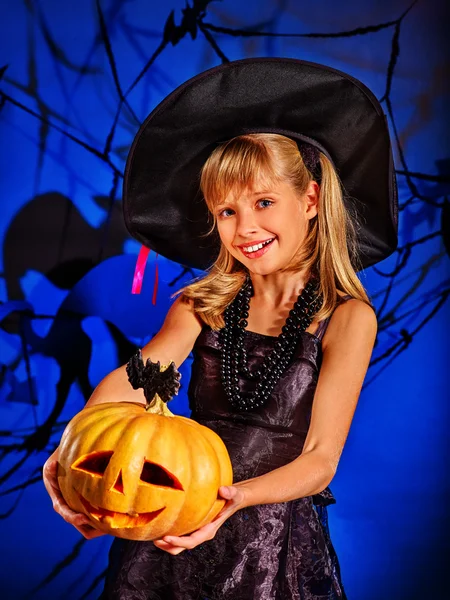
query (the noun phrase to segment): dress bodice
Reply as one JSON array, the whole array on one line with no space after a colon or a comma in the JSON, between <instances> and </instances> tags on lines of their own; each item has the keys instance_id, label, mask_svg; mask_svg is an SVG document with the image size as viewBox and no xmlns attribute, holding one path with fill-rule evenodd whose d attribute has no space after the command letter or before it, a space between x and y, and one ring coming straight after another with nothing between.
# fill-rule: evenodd
<instances>
[{"instance_id":1,"label":"dress bodice","mask_svg":"<svg viewBox=\"0 0 450 600\"><path fill-rule=\"evenodd\" d=\"M254 411L236 412L229 403L224 392L220 376L220 365L221 349L218 333L205 326L196 341L193 351L193 360L189 390L190 407L195 419L220 419L238 421L244 424L267 428L300 436L306 436L309 424L311 408L322 357L321 340L315 335L305 332L301 337L290 365L283 374L264 406ZM249 369L253 371L260 367L275 345L277 338L245 330L244 345L247 352ZM239 374L241 392L246 394L255 390L256 382Z\"/></svg>"},{"instance_id":2,"label":"dress bodice","mask_svg":"<svg viewBox=\"0 0 450 600\"><path fill-rule=\"evenodd\" d=\"M260 475L290 462L301 454L309 426L313 400L322 358L321 336L305 332L301 336L290 364L276 385L264 406L249 412L236 411L229 403L222 386L220 371L221 359L221 348L218 332L204 326L193 348L193 361L188 394L192 418L214 430L222 439L227 447L232 462L235 482ZM276 343L277 337L246 331L244 337L244 346L247 352L249 369L253 371L260 367ZM256 385L255 381L240 374L240 389L245 393L251 392Z\"/></svg>"}]
</instances>

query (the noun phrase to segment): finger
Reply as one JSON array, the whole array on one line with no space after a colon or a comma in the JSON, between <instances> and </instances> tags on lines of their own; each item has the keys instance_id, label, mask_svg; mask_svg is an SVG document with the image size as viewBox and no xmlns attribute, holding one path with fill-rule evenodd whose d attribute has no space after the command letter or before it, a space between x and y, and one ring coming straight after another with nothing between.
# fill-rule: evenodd
<instances>
[{"instance_id":1,"label":"finger","mask_svg":"<svg viewBox=\"0 0 450 600\"><path fill-rule=\"evenodd\" d=\"M84 525L82 526L75 526L76 529L87 539L93 539L100 536L105 535L106 535L104 532L100 531L89 525Z\"/></svg>"},{"instance_id":2,"label":"finger","mask_svg":"<svg viewBox=\"0 0 450 600\"><path fill-rule=\"evenodd\" d=\"M175 546L180 547L187 549L192 549L201 543L205 541L209 541L213 539L215 535L217 528L207 527L209 526L205 526L188 536L177 537L175 536L166 536L162 540L166 542Z\"/></svg>"},{"instance_id":3,"label":"finger","mask_svg":"<svg viewBox=\"0 0 450 600\"><path fill-rule=\"evenodd\" d=\"M243 490L235 486L222 486L219 488L219 492L222 497L230 501L233 501L239 503L243 500L245 495Z\"/></svg>"},{"instance_id":4,"label":"finger","mask_svg":"<svg viewBox=\"0 0 450 600\"><path fill-rule=\"evenodd\" d=\"M163 542L169 546L171 546L179 548L179 547L187 549L191 549L197 544L192 540L192 536L180 537L164 537Z\"/></svg>"},{"instance_id":5,"label":"finger","mask_svg":"<svg viewBox=\"0 0 450 600\"><path fill-rule=\"evenodd\" d=\"M95 528L94 524L91 521L87 516L82 513L73 513L74 516L72 518L72 524L76 526L84 526L92 528Z\"/></svg>"},{"instance_id":6,"label":"finger","mask_svg":"<svg viewBox=\"0 0 450 600\"><path fill-rule=\"evenodd\" d=\"M49 463L46 463L43 468L43 473L44 483L46 479L54 486L57 486L59 489L58 480L58 463L55 459Z\"/></svg>"},{"instance_id":7,"label":"finger","mask_svg":"<svg viewBox=\"0 0 450 600\"><path fill-rule=\"evenodd\" d=\"M222 497L226 499L232 499L235 494L235 488L232 486L222 486L219 488L219 492Z\"/></svg>"},{"instance_id":8,"label":"finger","mask_svg":"<svg viewBox=\"0 0 450 600\"><path fill-rule=\"evenodd\" d=\"M87 516L81 513L75 513L75 517L69 521L86 539L91 539L102 535L106 535L103 531L99 530L88 518Z\"/></svg>"},{"instance_id":9,"label":"finger","mask_svg":"<svg viewBox=\"0 0 450 600\"><path fill-rule=\"evenodd\" d=\"M154 545L160 549L165 551L173 555L176 555L186 550L186 548L178 547L171 544L163 541L164 540L153 540Z\"/></svg>"},{"instance_id":10,"label":"finger","mask_svg":"<svg viewBox=\"0 0 450 600\"><path fill-rule=\"evenodd\" d=\"M85 514L76 512L68 506L60 490L57 477L58 461L54 460L44 463L43 474L44 484L53 502L53 508L65 521L72 525L87 539L92 539L106 534L94 527L89 519Z\"/></svg>"},{"instance_id":11,"label":"finger","mask_svg":"<svg viewBox=\"0 0 450 600\"><path fill-rule=\"evenodd\" d=\"M69 508L65 503L61 504L55 503L54 508L57 513L67 522L77 528L86 526L91 528L95 528L94 527L91 521L85 514L76 512Z\"/></svg>"},{"instance_id":12,"label":"finger","mask_svg":"<svg viewBox=\"0 0 450 600\"><path fill-rule=\"evenodd\" d=\"M87 516L82 513L77 512L72 509L67 503L60 490L59 487L52 487L51 492L49 491L53 504L54 510L67 521L72 523L75 517L82 517L85 523L91 523Z\"/></svg>"},{"instance_id":13,"label":"finger","mask_svg":"<svg viewBox=\"0 0 450 600\"><path fill-rule=\"evenodd\" d=\"M57 461L53 461L50 463L45 463L43 470L43 479L45 487L49 492L49 485L52 488L56 487L59 488L57 477Z\"/></svg>"},{"instance_id":14,"label":"finger","mask_svg":"<svg viewBox=\"0 0 450 600\"><path fill-rule=\"evenodd\" d=\"M239 507L234 502L230 502L225 505L222 509L212 520L210 524L214 526L218 529L221 525L237 511Z\"/></svg>"},{"instance_id":15,"label":"finger","mask_svg":"<svg viewBox=\"0 0 450 600\"><path fill-rule=\"evenodd\" d=\"M163 549L178 548L179 546L175 545L177 544L167 542L162 539L157 539L159 540L153 540L153 543L157 546L162 548Z\"/></svg>"},{"instance_id":16,"label":"finger","mask_svg":"<svg viewBox=\"0 0 450 600\"><path fill-rule=\"evenodd\" d=\"M83 518L85 523L89 522L87 518L83 513L79 513L74 511L67 505L63 499L55 498L53 502L53 507L56 512L67 521L72 522L78 517L78 519Z\"/></svg>"},{"instance_id":17,"label":"finger","mask_svg":"<svg viewBox=\"0 0 450 600\"><path fill-rule=\"evenodd\" d=\"M67 508L68 506L59 488L55 487L52 487L52 490L50 494L53 502L53 505L56 511L55 505L56 505L60 507L66 506Z\"/></svg>"},{"instance_id":18,"label":"finger","mask_svg":"<svg viewBox=\"0 0 450 600\"><path fill-rule=\"evenodd\" d=\"M88 539L93 539L102 536L107 535L106 533L99 530L90 526L83 526L80 528L82 531L84 536Z\"/></svg>"},{"instance_id":19,"label":"finger","mask_svg":"<svg viewBox=\"0 0 450 600\"><path fill-rule=\"evenodd\" d=\"M43 477L44 484L47 491L53 501L55 508L55 500L59 501L60 504L65 504L65 501L61 492L56 474L57 465L57 461L52 461L48 466L44 466Z\"/></svg>"},{"instance_id":20,"label":"finger","mask_svg":"<svg viewBox=\"0 0 450 600\"><path fill-rule=\"evenodd\" d=\"M54 459L51 459L53 460L48 459L44 464L43 469L43 473L47 473L48 474L52 473L56 473L58 460Z\"/></svg>"},{"instance_id":21,"label":"finger","mask_svg":"<svg viewBox=\"0 0 450 600\"><path fill-rule=\"evenodd\" d=\"M97 529L88 518L87 516L82 513L77 513L68 508L64 507L60 510L55 509L65 521L74 527L87 539L91 539L102 535L106 535L105 533Z\"/></svg>"},{"instance_id":22,"label":"finger","mask_svg":"<svg viewBox=\"0 0 450 600\"><path fill-rule=\"evenodd\" d=\"M220 518L224 515L230 516L232 514L238 510L239 506L236 502L232 501L228 501L222 508L220 512L215 516L211 522L217 521Z\"/></svg>"}]
</instances>

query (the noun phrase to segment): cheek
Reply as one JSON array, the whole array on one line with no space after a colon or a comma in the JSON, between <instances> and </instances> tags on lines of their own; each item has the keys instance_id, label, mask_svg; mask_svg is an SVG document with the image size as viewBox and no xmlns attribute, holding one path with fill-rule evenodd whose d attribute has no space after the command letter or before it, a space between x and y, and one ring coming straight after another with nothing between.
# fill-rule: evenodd
<instances>
[{"instance_id":1,"label":"cheek","mask_svg":"<svg viewBox=\"0 0 450 600\"><path fill-rule=\"evenodd\" d=\"M217 228L221 240L227 247L231 246L234 238L234 229L231 222L222 223Z\"/></svg>"}]
</instances>

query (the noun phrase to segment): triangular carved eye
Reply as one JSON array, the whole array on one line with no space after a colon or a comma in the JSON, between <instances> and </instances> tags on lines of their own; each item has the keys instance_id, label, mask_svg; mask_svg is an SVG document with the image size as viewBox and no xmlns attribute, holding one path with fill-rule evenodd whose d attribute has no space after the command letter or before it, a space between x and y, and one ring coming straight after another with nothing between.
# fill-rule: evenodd
<instances>
[{"instance_id":1,"label":"triangular carved eye","mask_svg":"<svg viewBox=\"0 0 450 600\"><path fill-rule=\"evenodd\" d=\"M145 461L143 467L140 479L145 483L155 485L172 488L172 489L183 490L182 485L176 477L161 466L149 461Z\"/></svg>"},{"instance_id":2,"label":"triangular carved eye","mask_svg":"<svg viewBox=\"0 0 450 600\"><path fill-rule=\"evenodd\" d=\"M105 451L103 452L98 452L90 454L80 458L72 465L72 469L85 472L99 477L103 476L113 454L113 451Z\"/></svg>"}]
</instances>

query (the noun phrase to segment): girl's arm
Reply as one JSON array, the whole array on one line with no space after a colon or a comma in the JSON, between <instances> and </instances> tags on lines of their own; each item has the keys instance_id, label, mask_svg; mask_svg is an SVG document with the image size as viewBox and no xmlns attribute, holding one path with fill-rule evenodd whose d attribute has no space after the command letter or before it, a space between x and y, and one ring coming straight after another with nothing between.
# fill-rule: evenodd
<instances>
[{"instance_id":1,"label":"girl's arm","mask_svg":"<svg viewBox=\"0 0 450 600\"><path fill-rule=\"evenodd\" d=\"M184 303L179 296L169 310L163 325L160 330L142 350L144 364L148 357L154 362L160 361L161 365L166 365L173 361L177 369L189 355L202 328L202 322L193 311L192 302ZM142 389L134 390L129 383L126 371L126 365L123 365L106 376L95 389L85 407L89 407L101 403L115 401L145 402L144 394Z\"/></svg>"},{"instance_id":2,"label":"girl's arm","mask_svg":"<svg viewBox=\"0 0 450 600\"><path fill-rule=\"evenodd\" d=\"M190 353L202 327L200 319L195 315L191 303L183 303L179 296L169 310L162 328L142 350L144 363L149 357L154 362L160 361L162 365L173 361L177 369ZM52 501L54 510L68 522L74 526L87 540L104 534L93 527L86 515L73 511L66 503L60 491L57 478L57 464L59 453L58 447L47 460L43 467L43 482ZM134 390L128 380L125 365L107 375L96 388L84 408L97 404L114 401L121 402L125 401L146 403L142 389Z\"/></svg>"},{"instance_id":3,"label":"girl's arm","mask_svg":"<svg viewBox=\"0 0 450 600\"><path fill-rule=\"evenodd\" d=\"M335 474L348 434L371 356L377 332L377 321L373 309L360 300L352 299L338 306L332 316L323 340L323 359L313 403L310 425L302 454L293 461L264 475L238 483L233 485L244 489L246 506L283 502L316 494L328 486Z\"/></svg>"},{"instance_id":4,"label":"girl's arm","mask_svg":"<svg viewBox=\"0 0 450 600\"><path fill-rule=\"evenodd\" d=\"M228 501L219 515L211 522L188 536L169 536L153 542L158 548L175 555L214 538L218 529L236 511L253 505L286 502L318 493L327 487L334 476L350 427L362 385L369 363L376 335L377 325L375 314L369 306L361 301L352 299L337 307L331 319L323 340L323 359L313 403L310 425L302 453L298 458L286 465L261 476L219 488L219 494Z\"/></svg>"}]
</instances>

